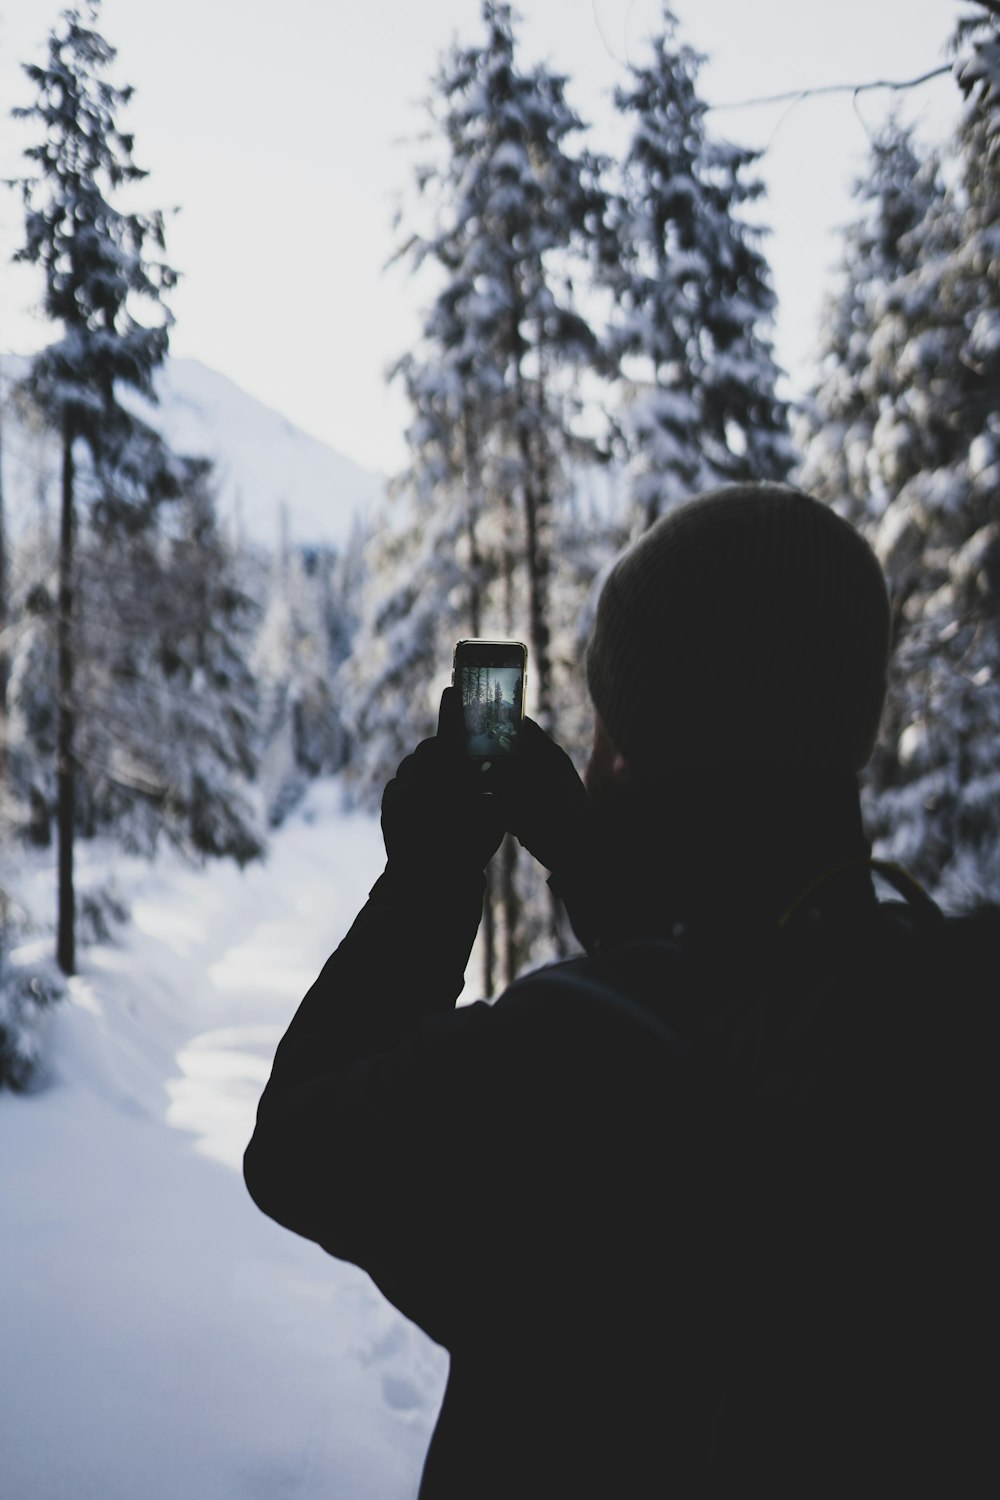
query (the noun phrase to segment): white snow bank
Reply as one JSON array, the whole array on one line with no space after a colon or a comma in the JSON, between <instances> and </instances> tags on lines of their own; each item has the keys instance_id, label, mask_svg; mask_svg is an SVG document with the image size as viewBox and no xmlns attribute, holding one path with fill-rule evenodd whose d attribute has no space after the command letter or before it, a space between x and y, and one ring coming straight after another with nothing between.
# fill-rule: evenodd
<instances>
[{"instance_id":1,"label":"white snow bank","mask_svg":"<svg viewBox=\"0 0 1000 1500\"><path fill-rule=\"evenodd\" d=\"M292 1495L327 1500L403 1500L414 1495L446 1371L446 1355L387 1305L365 1276L263 1218L246 1193L238 1168L276 1041L305 989L356 913L382 865L377 823L340 813L337 785L323 782L275 839L268 863L245 870L215 864L199 872L167 859L151 867L119 860L113 874L133 903L134 920L115 944L90 948L50 1026L48 1087L30 1097L0 1096L0 1324L4 1335L0 1370L0 1492L13 1500L241 1500ZM41 905L51 891L51 873L38 869L28 894Z\"/></svg>"}]
</instances>

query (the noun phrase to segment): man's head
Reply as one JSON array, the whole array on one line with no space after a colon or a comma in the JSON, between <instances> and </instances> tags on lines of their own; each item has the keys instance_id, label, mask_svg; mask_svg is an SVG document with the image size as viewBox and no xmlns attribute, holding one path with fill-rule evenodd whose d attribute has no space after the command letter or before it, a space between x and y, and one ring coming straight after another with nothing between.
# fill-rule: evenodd
<instances>
[{"instance_id":1,"label":"man's head","mask_svg":"<svg viewBox=\"0 0 1000 1500\"><path fill-rule=\"evenodd\" d=\"M587 658L588 681L599 724L591 777L623 779L629 769L646 779L685 768L741 763L822 771L857 771L872 753L884 701L890 632L890 611L884 578L872 551L855 530L829 508L787 485L736 485L701 495L667 513L621 556L604 584Z\"/></svg>"}]
</instances>

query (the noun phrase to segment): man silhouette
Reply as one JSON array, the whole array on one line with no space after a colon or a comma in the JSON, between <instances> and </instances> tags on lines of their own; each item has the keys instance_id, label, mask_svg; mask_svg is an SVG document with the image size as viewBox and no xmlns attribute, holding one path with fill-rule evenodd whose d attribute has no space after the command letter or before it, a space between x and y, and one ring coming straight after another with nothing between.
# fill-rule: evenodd
<instances>
[{"instance_id":1,"label":"man silhouette","mask_svg":"<svg viewBox=\"0 0 1000 1500\"><path fill-rule=\"evenodd\" d=\"M977 1216L984 1213L975 1146L985 1139L985 1045L969 1046L985 1009L970 1002L975 962L997 954L995 922L948 920L901 872L885 871L907 899L879 902L859 808L858 773L874 746L885 690L891 616L883 577L867 544L830 510L790 487L753 484L701 495L660 520L621 557L604 583L586 662L596 730L584 785L565 754L528 719L506 783L485 797L462 757L458 694L445 691L438 734L404 761L382 800L387 869L295 1016L279 1048L246 1157L246 1183L264 1212L368 1272L391 1301L451 1352L449 1381L421 1483L421 1497L844 1496L906 1494L918 1483L961 1494L985 1426L967 1377L978 1339ZM585 952L522 977L496 1001L454 1008L481 914L485 867L507 829L543 864L566 905ZM941 1047L945 998L964 1041L960 1050Z\"/></svg>"}]
</instances>

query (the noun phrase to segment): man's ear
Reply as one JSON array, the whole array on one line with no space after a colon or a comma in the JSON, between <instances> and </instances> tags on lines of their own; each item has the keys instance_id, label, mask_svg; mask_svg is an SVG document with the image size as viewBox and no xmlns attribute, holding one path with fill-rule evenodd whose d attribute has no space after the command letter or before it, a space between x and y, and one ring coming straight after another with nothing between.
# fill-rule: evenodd
<instances>
[{"instance_id":1,"label":"man's ear","mask_svg":"<svg viewBox=\"0 0 1000 1500\"><path fill-rule=\"evenodd\" d=\"M617 749L601 719L595 715L595 739L600 745L600 751L603 761L611 780L620 785L626 784L631 780L632 772L631 764L623 754Z\"/></svg>"},{"instance_id":2,"label":"man's ear","mask_svg":"<svg viewBox=\"0 0 1000 1500\"><path fill-rule=\"evenodd\" d=\"M612 778L618 785L625 785L631 780L632 772L631 765L621 752L615 749L612 757L610 769Z\"/></svg>"},{"instance_id":3,"label":"man's ear","mask_svg":"<svg viewBox=\"0 0 1000 1500\"><path fill-rule=\"evenodd\" d=\"M600 794L602 788L608 790L626 785L631 779L631 766L625 757L614 745L599 715L595 715L593 748L584 778L589 793L592 797Z\"/></svg>"}]
</instances>

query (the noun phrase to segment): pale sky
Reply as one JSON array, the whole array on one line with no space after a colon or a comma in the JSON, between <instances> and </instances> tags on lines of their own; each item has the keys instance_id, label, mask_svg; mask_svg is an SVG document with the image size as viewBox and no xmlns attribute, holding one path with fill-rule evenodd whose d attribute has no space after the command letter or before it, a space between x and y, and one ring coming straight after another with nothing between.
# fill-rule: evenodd
<instances>
[{"instance_id":1,"label":"pale sky","mask_svg":"<svg viewBox=\"0 0 1000 1500\"><path fill-rule=\"evenodd\" d=\"M119 52L112 79L137 89L123 122L135 134L135 160L151 173L143 189L148 206L181 210L169 221L167 259L184 277L172 298L174 355L198 358L363 466L392 473L405 459L406 406L400 392L387 392L383 372L414 340L428 291L398 267L382 270L396 243L391 221L398 193L409 189L425 95L440 52L456 34L470 44L482 36L479 0L103 0L99 30ZM710 129L738 143L769 148L761 169L769 190L761 215L773 231L768 248L781 306L776 333L779 360L800 382L815 344L819 307L838 253L832 231L853 216L848 187L863 163L867 139L895 100L927 141L943 141L958 111L958 90L948 76L904 93L843 94L709 115ZM965 4L940 0L673 0L683 40L709 56L701 75L701 94L712 106L833 84L910 79L945 62L944 47ZM593 147L611 150L618 143L608 97L629 59L644 60L643 39L656 29L660 0L522 0L521 65L544 59L569 76L569 100L594 127ZM9 106L30 101L30 88L17 63L44 60L46 35L63 6L45 0L0 0L0 177L19 175L26 136L8 117ZM0 351L33 352L54 335L33 311L41 292L36 273L8 264L24 230L20 200L0 191Z\"/></svg>"}]
</instances>

